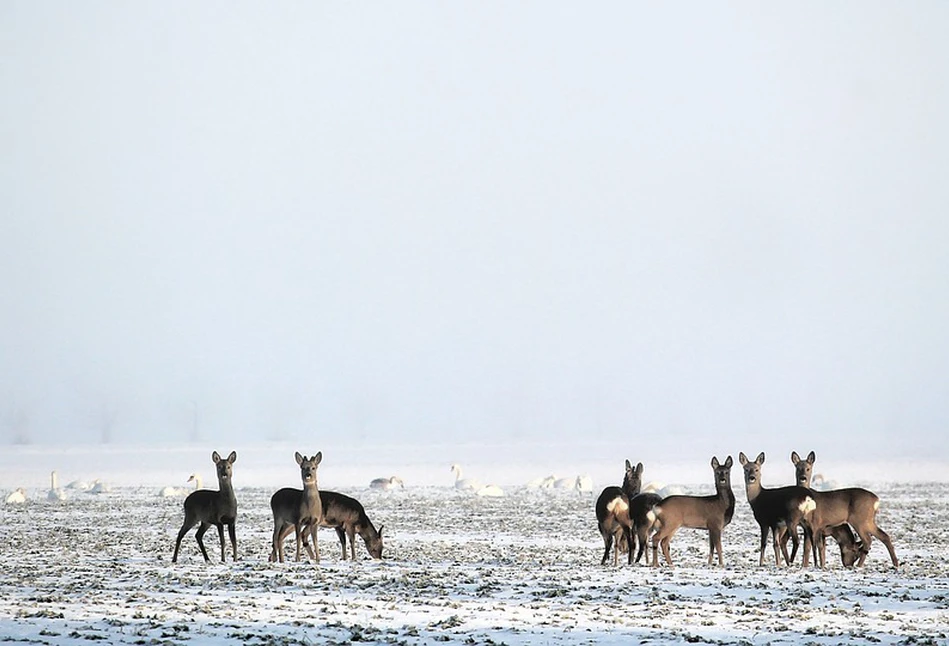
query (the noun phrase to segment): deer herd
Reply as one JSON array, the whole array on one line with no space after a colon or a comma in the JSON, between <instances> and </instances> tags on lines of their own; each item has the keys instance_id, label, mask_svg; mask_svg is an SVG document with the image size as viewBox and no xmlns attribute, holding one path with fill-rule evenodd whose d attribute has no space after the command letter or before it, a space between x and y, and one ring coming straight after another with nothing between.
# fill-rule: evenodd
<instances>
[{"instance_id":1,"label":"deer herd","mask_svg":"<svg viewBox=\"0 0 949 646\"><path fill-rule=\"evenodd\" d=\"M884 543L895 568L900 565L890 538L875 522L880 498L864 488L849 488L821 491L810 488L815 455L812 450L804 460L792 451L796 485L765 489L761 482L761 469L766 457L762 451L753 462L739 452L748 503L760 529L759 566L764 565L766 543L770 532L776 566L793 563L800 546L799 527L803 535L802 564L807 567L812 553L816 566L826 567L825 541L829 535L837 542L844 566L863 565L874 536ZM719 567L724 565L722 533L734 516L736 501L731 485L732 456L722 462L712 457L715 495L660 495L642 490L643 465L626 462L623 485L605 487L595 503L595 513L604 548L601 564L606 565L612 548L614 567L622 550L628 552L628 564L638 563L651 542L653 568L658 566L658 549L671 567L670 542L680 527L709 531L708 565L712 565L716 554ZM352 559L356 561L355 536L358 532L372 558L382 559L382 525L377 530L356 498L318 488L317 469L322 460L321 451L310 457L296 453L303 489L281 488L270 499L274 525L269 561L284 561L284 540L294 531L298 562L304 548L312 561L319 562L318 528L335 528L345 561L347 538ZM172 562L177 562L182 539L194 525L201 523L194 537L206 562L210 560L202 538L211 525L217 528L221 546L221 561L225 562L226 550L224 531L226 525L234 561L237 557L236 533L237 501L232 482L232 471L238 455L233 451L224 459L215 450L212 454L219 486L218 490L197 489L184 500L184 520L176 538ZM786 543L793 543L790 555Z\"/></svg>"},{"instance_id":2,"label":"deer herd","mask_svg":"<svg viewBox=\"0 0 949 646\"><path fill-rule=\"evenodd\" d=\"M767 539L771 533L776 566L793 563L800 544L798 532L800 526L804 537L802 563L806 568L812 550L816 565L825 568L825 540L829 534L838 544L844 566L863 565L874 536L884 543L895 568L900 566L891 539L875 522L880 501L877 495L865 489L855 487L821 492L810 488L815 454L812 450L805 460L792 451L791 461L795 468L796 485L766 489L761 482L761 468L766 459L762 451L753 462L740 452L739 461L743 469L747 499L760 530L759 566L764 565ZM642 462L634 468L627 459L623 486L605 488L596 502L596 516L605 547L601 564L606 564L612 548L614 565L618 564L619 552L627 550L629 565L634 562L633 549L638 545L635 561L639 563L651 534L652 566L658 566L658 552L661 547L665 562L671 566L670 544L675 533L682 527L707 530L709 534L709 566L717 552L719 566L723 566L722 531L733 518L736 501L731 488L730 474L733 463L730 455L723 464L714 456L711 461L716 494L707 496L672 495L665 498L641 492ZM791 554L787 550L788 541L793 542Z\"/></svg>"}]
</instances>

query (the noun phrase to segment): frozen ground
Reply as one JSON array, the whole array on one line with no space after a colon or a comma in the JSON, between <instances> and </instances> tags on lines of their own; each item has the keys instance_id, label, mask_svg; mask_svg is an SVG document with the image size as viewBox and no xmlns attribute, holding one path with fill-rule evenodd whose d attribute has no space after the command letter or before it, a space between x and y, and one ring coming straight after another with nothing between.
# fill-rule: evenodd
<instances>
[{"instance_id":1,"label":"frozen ground","mask_svg":"<svg viewBox=\"0 0 949 646\"><path fill-rule=\"evenodd\" d=\"M480 499L453 491L445 464L445 481L388 492L370 491L364 484L333 487L360 498L376 525L385 524L386 559L372 562L360 541L358 562L341 562L334 532L321 531L322 563L267 563L271 528L269 497L276 487L294 483L294 464L280 482L264 485L274 473L267 464L242 474L240 457L234 468L239 507L239 562L205 564L191 534L183 541L181 563L170 564L183 498L161 498L156 484L127 484L127 471L97 471L117 483L112 493L95 496L72 491L64 502L47 502L43 483L29 484L27 504L0 506L0 643L75 644L94 642L136 644L428 643L487 644L671 643L818 644L861 643L906 644L949 643L949 484L943 482L871 483L884 502L877 520L891 535L904 565L894 571L882 545L876 541L864 570L845 570L837 562L827 571L757 567L756 530L736 466L731 475L738 504L734 521L725 531L725 569L706 567L707 534L683 529L671 544L677 567L600 567L602 543L595 526L592 495L509 487L506 498ZM30 456L4 454L0 486L4 496L30 464ZM175 455L173 472L204 470L205 486L213 486L209 458ZM125 451L123 462L164 463L165 458ZM62 485L69 479L69 457L59 456ZM221 554L213 531L205 537L211 554ZM790 480L790 464L777 463L772 470ZM325 488L331 470L329 461L321 467L321 482ZM146 481L161 476L143 466ZM711 485L695 485L694 492L711 491Z\"/></svg>"}]
</instances>

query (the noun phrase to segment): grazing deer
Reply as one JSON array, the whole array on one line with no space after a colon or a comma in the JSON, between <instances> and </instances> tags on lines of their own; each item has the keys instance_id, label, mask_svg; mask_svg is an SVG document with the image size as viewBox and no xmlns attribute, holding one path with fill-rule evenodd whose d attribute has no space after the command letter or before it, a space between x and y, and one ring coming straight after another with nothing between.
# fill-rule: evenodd
<instances>
[{"instance_id":1,"label":"grazing deer","mask_svg":"<svg viewBox=\"0 0 949 646\"><path fill-rule=\"evenodd\" d=\"M842 564L847 567L853 566L859 556L863 547L862 541L857 540L849 525L845 523L831 528L830 535L837 543L840 551ZM798 486L811 489L812 470L816 457L814 451L810 452L806 459L801 459L796 451L792 451L790 458L795 468L795 479ZM818 549L817 538L815 535L813 546L813 555L816 563L818 559ZM790 539L790 534L786 533L782 541L785 552L787 543ZM793 548L789 560L794 561L797 548Z\"/></svg>"},{"instance_id":2,"label":"grazing deer","mask_svg":"<svg viewBox=\"0 0 949 646\"><path fill-rule=\"evenodd\" d=\"M302 534L306 527L313 541L314 552L312 556L315 562L319 563L319 552L317 538L317 530L323 516L322 503L317 481L317 468L323 458L320 451L310 459L296 451L295 460L300 467L303 489L285 488L279 490L271 497L271 505L274 521L273 550L279 562L284 562L283 542L280 537L292 527L295 531L296 539L296 561L300 561L301 555Z\"/></svg>"},{"instance_id":3,"label":"grazing deer","mask_svg":"<svg viewBox=\"0 0 949 646\"><path fill-rule=\"evenodd\" d=\"M742 451L739 456L739 461L744 470L744 478L747 498L761 531L759 554L759 566L764 566L764 553L769 529L772 534L776 567L780 566L779 547L787 564L791 563L785 546L781 541L784 534L789 531L794 545L793 550L796 554L799 542L796 532L797 525L804 525L804 565L808 565L808 553L813 539L809 519L817 504L808 489L797 486L791 486L769 489L761 485L761 466L765 460L765 454L761 452L754 462L749 461Z\"/></svg>"},{"instance_id":4,"label":"grazing deer","mask_svg":"<svg viewBox=\"0 0 949 646\"><path fill-rule=\"evenodd\" d=\"M323 511L323 517L320 527L334 528L340 541L342 550L342 560L346 560L346 539L349 539L352 560L356 561L355 545L354 540L357 533L361 536L371 557L375 559L381 559L383 550L383 525L376 530L359 501L343 494L331 491L319 490ZM306 531L304 531L303 546L312 560L314 555L306 538ZM283 541L293 527L287 526L278 540ZM277 553L272 550L269 561L274 561Z\"/></svg>"},{"instance_id":5,"label":"grazing deer","mask_svg":"<svg viewBox=\"0 0 949 646\"><path fill-rule=\"evenodd\" d=\"M618 556L620 549L619 535L625 539L629 554L628 559L630 565L633 561L633 548L632 523L629 513L629 504L630 498L638 493L641 487L641 475L644 468L640 462L635 469L627 459L625 465L626 469L622 487L611 486L604 488L597 500L595 510L599 530L604 541L605 547L601 565L606 565L611 546L614 550L613 566L618 565Z\"/></svg>"},{"instance_id":6,"label":"grazing deer","mask_svg":"<svg viewBox=\"0 0 949 646\"><path fill-rule=\"evenodd\" d=\"M894 567L899 567L899 562L893 544L887 533L877 526L875 518L880 502L877 495L863 488L847 488L827 491L810 490L817 504L811 523L818 552L820 568L825 568L826 548L824 542L826 534L830 533L838 541L841 534L840 526L849 523L860 537L859 557L857 561L857 566L863 566L870 547L873 535L879 538L887 548ZM809 480L816 456L812 450L806 460L800 460L796 453L792 453L792 460L795 464L798 481Z\"/></svg>"},{"instance_id":7,"label":"grazing deer","mask_svg":"<svg viewBox=\"0 0 949 646\"><path fill-rule=\"evenodd\" d=\"M733 516L735 505L735 498L731 489L730 472L733 462L730 455L722 465L714 455L710 464L713 469L716 494L711 496L699 496L673 495L661 500L652 511L656 518L657 531L652 535L652 566L658 568L658 549L660 545L665 559L668 565L673 565L668 547L672 538L679 528L707 529L709 533L709 549L708 564L713 565L713 553L717 550L719 566L724 566L723 553L721 538L723 530L730 522Z\"/></svg>"},{"instance_id":8,"label":"grazing deer","mask_svg":"<svg viewBox=\"0 0 949 646\"><path fill-rule=\"evenodd\" d=\"M183 524L177 536L172 562L177 562L181 542L183 537L196 523L200 522L200 526L196 533L197 542L206 562L211 562L202 539L209 526L217 526L221 545L221 561L225 562L225 548L224 525L227 525L233 553L233 559L237 560L235 521L237 513L237 503L232 482L232 466L237 458L236 452L232 451L227 459L222 459L215 450L212 454L212 460L215 464L219 487L218 491L199 489L189 494L183 503L185 515Z\"/></svg>"}]
</instances>

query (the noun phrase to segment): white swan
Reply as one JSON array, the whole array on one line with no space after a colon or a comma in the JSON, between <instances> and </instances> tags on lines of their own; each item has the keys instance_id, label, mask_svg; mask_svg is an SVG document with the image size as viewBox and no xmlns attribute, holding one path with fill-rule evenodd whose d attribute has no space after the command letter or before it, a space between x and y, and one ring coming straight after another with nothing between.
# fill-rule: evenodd
<instances>
[{"instance_id":1,"label":"white swan","mask_svg":"<svg viewBox=\"0 0 949 646\"><path fill-rule=\"evenodd\" d=\"M503 490L498 485L490 484L475 490L475 495L482 497L502 497L505 495Z\"/></svg>"},{"instance_id":2,"label":"white swan","mask_svg":"<svg viewBox=\"0 0 949 646\"><path fill-rule=\"evenodd\" d=\"M98 479L93 481L91 487L87 491L87 493L94 494L98 494L107 493L111 491L111 487L107 484Z\"/></svg>"},{"instance_id":3,"label":"white swan","mask_svg":"<svg viewBox=\"0 0 949 646\"><path fill-rule=\"evenodd\" d=\"M666 485L661 482L655 481L651 481L641 488L642 493L653 493L658 495L662 498L665 498L671 495L682 495L686 493L683 487L676 485Z\"/></svg>"},{"instance_id":4,"label":"white swan","mask_svg":"<svg viewBox=\"0 0 949 646\"><path fill-rule=\"evenodd\" d=\"M66 489L73 489L82 491L86 491L90 488L90 484L88 482L81 480L75 480L66 485Z\"/></svg>"},{"instance_id":5,"label":"white swan","mask_svg":"<svg viewBox=\"0 0 949 646\"><path fill-rule=\"evenodd\" d=\"M455 489L467 491L476 491L482 488L480 483L476 480L463 478L461 466L457 463L451 465L451 472L455 474L456 478L454 485Z\"/></svg>"},{"instance_id":6,"label":"white swan","mask_svg":"<svg viewBox=\"0 0 949 646\"><path fill-rule=\"evenodd\" d=\"M159 495L161 497L176 497L188 494L200 488L201 486L201 477L193 473L188 478L187 482L195 482L194 488L167 486L160 490Z\"/></svg>"},{"instance_id":7,"label":"white swan","mask_svg":"<svg viewBox=\"0 0 949 646\"><path fill-rule=\"evenodd\" d=\"M810 488L816 491L829 491L840 488L838 484L835 480L829 480L819 473L813 475L813 476Z\"/></svg>"},{"instance_id":8,"label":"white swan","mask_svg":"<svg viewBox=\"0 0 949 646\"><path fill-rule=\"evenodd\" d=\"M397 487L404 488L404 482L397 476L392 476L388 478L376 478L371 481L369 486L373 489L388 490L393 489Z\"/></svg>"},{"instance_id":9,"label":"white swan","mask_svg":"<svg viewBox=\"0 0 949 646\"><path fill-rule=\"evenodd\" d=\"M20 487L11 493L6 497L5 502L9 504L20 504L25 503L26 499L26 493L24 488Z\"/></svg>"},{"instance_id":10,"label":"white swan","mask_svg":"<svg viewBox=\"0 0 949 646\"><path fill-rule=\"evenodd\" d=\"M579 493L592 493L593 491L594 485L592 477L586 474L577 476L576 481L576 488Z\"/></svg>"},{"instance_id":11,"label":"white swan","mask_svg":"<svg viewBox=\"0 0 949 646\"><path fill-rule=\"evenodd\" d=\"M558 489L570 489L575 488L576 484L576 477L565 477L556 479L553 484L553 488Z\"/></svg>"},{"instance_id":12,"label":"white swan","mask_svg":"<svg viewBox=\"0 0 949 646\"><path fill-rule=\"evenodd\" d=\"M555 475L548 475L550 476L535 478L527 483L527 487L530 489L548 489L553 487L554 483L557 479Z\"/></svg>"},{"instance_id":13,"label":"white swan","mask_svg":"<svg viewBox=\"0 0 949 646\"><path fill-rule=\"evenodd\" d=\"M47 499L50 501L60 501L65 500L66 497L64 491L58 487L58 478L57 473L55 470L51 472L51 487L47 495Z\"/></svg>"}]
</instances>

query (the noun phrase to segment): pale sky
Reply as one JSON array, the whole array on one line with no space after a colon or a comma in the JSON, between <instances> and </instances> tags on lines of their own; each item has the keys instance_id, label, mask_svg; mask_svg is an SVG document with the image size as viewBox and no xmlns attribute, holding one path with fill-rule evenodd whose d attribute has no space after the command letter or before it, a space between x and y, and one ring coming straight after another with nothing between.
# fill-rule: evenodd
<instances>
[{"instance_id":1,"label":"pale sky","mask_svg":"<svg viewBox=\"0 0 949 646\"><path fill-rule=\"evenodd\" d=\"M805 451L949 458L949 26L949 2L682 3L436 2L361 3L4 2L0 10L0 442L100 442L107 422L112 442L184 441L197 429L202 441L344 437L356 442L601 441L697 455Z\"/></svg>"}]
</instances>

